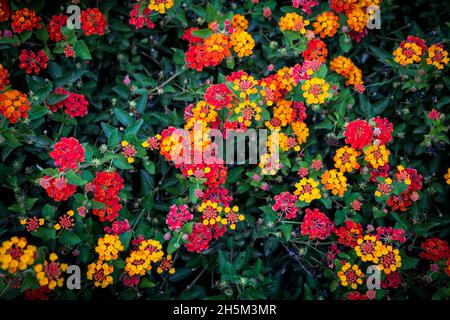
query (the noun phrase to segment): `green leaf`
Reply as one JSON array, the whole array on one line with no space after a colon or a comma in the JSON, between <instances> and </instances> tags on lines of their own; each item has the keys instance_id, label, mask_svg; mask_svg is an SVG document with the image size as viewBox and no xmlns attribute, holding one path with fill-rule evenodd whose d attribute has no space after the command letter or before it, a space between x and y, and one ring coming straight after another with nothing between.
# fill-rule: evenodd
<instances>
[{"instance_id":1,"label":"green leaf","mask_svg":"<svg viewBox=\"0 0 450 320\"><path fill-rule=\"evenodd\" d=\"M183 50L176 48L172 48L172 49L174 52L173 58L173 62L178 65L183 65L185 62L185 54Z\"/></svg>"},{"instance_id":2,"label":"green leaf","mask_svg":"<svg viewBox=\"0 0 450 320\"><path fill-rule=\"evenodd\" d=\"M282 231L284 236L287 242L288 241L289 241L291 237L292 233L293 225L291 224L284 224L280 226L281 231Z\"/></svg>"},{"instance_id":3,"label":"green leaf","mask_svg":"<svg viewBox=\"0 0 450 320\"><path fill-rule=\"evenodd\" d=\"M128 134L133 135L137 134L139 130L143 123L143 119L139 119L131 125L125 130L125 134L128 135Z\"/></svg>"},{"instance_id":4,"label":"green leaf","mask_svg":"<svg viewBox=\"0 0 450 320\"><path fill-rule=\"evenodd\" d=\"M203 38L201 39L206 39L212 35L213 34L212 30L208 29L203 29L199 30L196 30L192 31L192 35L196 37Z\"/></svg>"},{"instance_id":5,"label":"green leaf","mask_svg":"<svg viewBox=\"0 0 450 320\"><path fill-rule=\"evenodd\" d=\"M61 243L65 245L72 246L76 245L81 242L81 239L74 233L70 231L64 231L61 236L60 241Z\"/></svg>"},{"instance_id":6,"label":"green leaf","mask_svg":"<svg viewBox=\"0 0 450 320\"><path fill-rule=\"evenodd\" d=\"M65 176L69 184L70 184L77 186L83 186L88 182L82 178L78 174L71 170L67 172Z\"/></svg>"},{"instance_id":7,"label":"green leaf","mask_svg":"<svg viewBox=\"0 0 450 320\"><path fill-rule=\"evenodd\" d=\"M339 39L339 44L341 49L346 53L347 53L351 50L352 46L352 41L350 37L346 34L342 34L340 38Z\"/></svg>"},{"instance_id":8,"label":"green leaf","mask_svg":"<svg viewBox=\"0 0 450 320\"><path fill-rule=\"evenodd\" d=\"M335 213L335 215L334 222L336 226L338 226L344 223L347 217L346 212L342 210L337 210Z\"/></svg>"},{"instance_id":9,"label":"green leaf","mask_svg":"<svg viewBox=\"0 0 450 320\"><path fill-rule=\"evenodd\" d=\"M154 175L156 171L155 169L155 165L154 162L147 160L149 161L144 161L144 163L143 164L146 171L151 174Z\"/></svg>"},{"instance_id":10,"label":"green leaf","mask_svg":"<svg viewBox=\"0 0 450 320\"><path fill-rule=\"evenodd\" d=\"M76 41L74 46L73 48L75 52L78 57L84 60L92 60L92 57L90 53L89 49L86 44L83 40L79 40L77 41Z\"/></svg>"},{"instance_id":11,"label":"green leaf","mask_svg":"<svg viewBox=\"0 0 450 320\"><path fill-rule=\"evenodd\" d=\"M156 286L156 284L147 278L146 278L142 279L142 280L139 285L140 288L152 288Z\"/></svg>"},{"instance_id":12,"label":"green leaf","mask_svg":"<svg viewBox=\"0 0 450 320\"><path fill-rule=\"evenodd\" d=\"M130 126L133 122L133 121L130 115L125 111L122 109L116 108L113 110L116 117L119 121L123 125L126 127Z\"/></svg>"}]
</instances>

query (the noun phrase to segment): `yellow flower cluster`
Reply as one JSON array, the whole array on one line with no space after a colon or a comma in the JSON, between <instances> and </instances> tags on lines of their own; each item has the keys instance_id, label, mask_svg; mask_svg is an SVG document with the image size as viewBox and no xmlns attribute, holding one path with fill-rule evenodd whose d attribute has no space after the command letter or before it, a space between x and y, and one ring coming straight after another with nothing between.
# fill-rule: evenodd
<instances>
[{"instance_id":1,"label":"yellow flower cluster","mask_svg":"<svg viewBox=\"0 0 450 320\"><path fill-rule=\"evenodd\" d=\"M345 146L338 149L333 159L335 168L342 172L351 172L360 168L357 158L362 154L353 148L348 146Z\"/></svg>"},{"instance_id":2,"label":"yellow flower cluster","mask_svg":"<svg viewBox=\"0 0 450 320\"><path fill-rule=\"evenodd\" d=\"M261 170L262 175L275 175L277 172L281 167L279 157L276 157L269 153L267 153L260 156L260 161L258 165Z\"/></svg>"},{"instance_id":3,"label":"yellow flower cluster","mask_svg":"<svg viewBox=\"0 0 450 320\"><path fill-rule=\"evenodd\" d=\"M292 105L292 101L290 101L282 99L282 100L278 101L276 105L273 110L273 114L274 118L277 118L280 122L282 127L286 126L287 125L292 122L293 115L294 113L294 109L290 106Z\"/></svg>"},{"instance_id":4,"label":"yellow flower cluster","mask_svg":"<svg viewBox=\"0 0 450 320\"><path fill-rule=\"evenodd\" d=\"M296 121L291 124L291 125L293 132L295 135L297 139L297 143L300 145L301 145L306 142L308 137L309 137L309 129L305 123L304 122Z\"/></svg>"},{"instance_id":5,"label":"yellow flower cluster","mask_svg":"<svg viewBox=\"0 0 450 320\"><path fill-rule=\"evenodd\" d=\"M4 241L0 249L0 266L2 270L6 270L12 274L16 273L18 270L22 271L27 269L27 267L33 264L37 255L37 251L36 247L32 245L28 245L26 238L22 237L20 238L15 236L8 240Z\"/></svg>"},{"instance_id":6,"label":"yellow flower cluster","mask_svg":"<svg viewBox=\"0 0 450 320\"><path fill-rule=\"evenodd\" d=\"M239 207L237 206L233 206L232 208L228 206L224 208L224 212L226 216L227 217L222 219L222 224L225 225L229 225L231 230L235 230L236 228L236 223L240 221L244 221L245 219L244 215L240 214L239 213Z\"/></svg>"},{"instance_id":7,"label":"yellow flower cluster","mask_svg":"<svg viewBox=\"0 0 450 320\"><path fill-rule=\"evenodd\" d=\"M362 72L350 59L343 56L336 56L330 63L330 70L335 72L342 76L347 80L345 84L348 86L350 85L354 86L359 85L363 85L364 83L362 79Z\"/></svg>"},{"instance_id":8,"label":"yellow flower cluster","mask_svg":"<svg viewBox=\"0 0 450 320\"><path fill-rule=\"evenodd\" d=\"M113 284L113 278L111 275L114 271L114 267L109 265L103 261L99 260L88 265L87 278L89 280L94 280L94 286L104 288L109 285Z\"/></svg>"},{"instance_id":9,"label":"yellow flower cluster","mask_svg":"<svg viewBox=\"0 0 450 320\"><path fill-rule=\"evenodd\" d=\"M224 208L220 205L217 203L210 200L205 201L207 202L202 202L198 209L199 212L202 213L203 224L206 225L214 225L220 222L220 223L225 224L226 220L221 217L222 212Z\"/></svg>"},{"instance_id":10,"label":"yellow flower cluster","mask_svg":"<svg viewBox=\"0 0 450 320\"><path fill-rule=\"evenodd\" d=\"M252 118L254 118L258 122L261 118L260 114L261 112L261 107L254 102L246 99L235 107L234 111L236 114L240 114L237 119L240 123L243 123L246 127L250 126L252 122Z\"/></svg>"},{"instance_id":11,"label":"yellow flower cluster","mask_svg":"<svg viewBox=\"0 0 450 320\"><path fill-rule=\"evenodd\" d=\"M202 130L209 126L209 124L214 122L218 119L218 114L216 111L214 106L207 103L203 99L196 104L194 108L191 108L192 116L186 123L184 127L185 130L188 130L194 127L195 122L202 124Z\"/></svg>"},{"instance_id":12,"label":"yellow flower cluster","mask_svg":"<svg viewBox=\"0 0 450 320\"><path fill-rule=\"evenodd\" d=\"M326 170L322 175L321 180L322 184L324 184L326 189L331 191L332 194L336 196L343 197L344 194L347 190L347 179L342 172L335 170L337 169L333 169L331 170Z\"/></svg>"},{"instance_id":13,"label":"yellow flower cluster","mask_svg":"<svg viewBox=\"0 0 450 320\"><path fill-rule=\"evenodd\" d=\"M315 22L314 21L312 25L314 28L314 33L322 38L329 37L333 37L336 33L337 32L339 27L338 16L332 12L325 11L317 16Z\"/></svg>"},{"instance_id":14,"label":"yellow flower cluster","mask_svg":"<svg viewBox=\"0 0 450 320\"><path fill-rule=\"evenodd\" d=\"M365 161L371 164L373 168L377 169L378 168L383 166L388 163L389 159L390 151L384 146L386 145L371 145L364 150L365 157Z\"/></svg>"},{"instance_id":15,"label":"yellow flower cluster","mask_svg":"<svg viewBox=\"0 0 450 320\"><path fill-rule=\"evenodd\" d=\"M268 149L270 153L276 152L280 147L282 151L286 152L290 150L290 149L294 149L295 151L299 151L300 147L297 143L295 138L294 137L290 137L284 133L277 130L276 133L278 136L278 143L275 141L272 142L273 138L271 137L275 134L271 134L268 138L267 143Z\"/></svg>"},{"instance_id":16,"label":"yellow flower cluster","mask_svg":"<svg viewBox=\"0 0 450 320\"><path fill-rule=\"evenodd\" d=\"M230 35L230 41L234 51L240 58L244 57L249 56L253 53L253 49L255 46L255 42L251 35L248 32L244 31L237 31Z\"/></svg>"},{"instance_id":17,"label":"yellow flower cluster","mask_svg":"<svg viewBox=\"0 0 450 320\"><path fill-rule=\"evenodd\" d=\"M284 31L292 31L299 32L302 34L306 34L306 27L310 24L309 20L303 20L303 17L297 14L298 13L290 12L292 13L287 13L283 16L280 18L279 25L281 30Z\"/></svg>"},{"instance_id":18,"label":"yellow flower cluster","mask_svg":"<svg viewBox=\"0 0 450 320\"><path fill-rule=\"evenodd\" d=\"M421 61L421 57L423 53L422 48L415 43L411 42L407 42L402 46L404 47L398 47L393 53L395 63L396 62L402 65L406 65L415 63L419 63Z\"/></svg>"},{"instance_id":19,"label":"yellow flower cluster","mask_svg":"<svg viewBox=\"0 0 450 320\"><path fill-rule=\"evenodd\" d=\"M161 14L165 14L166 10L171 8L174 4L174 1L172 0L150 0L148 7L151 11L157 12Z\"/></svg>"},{"instance_id":20,"label":"yellow flower cluster","mask_svg":"<svg viewBox=\"0 0 450 320\"><path fill-rule=\"evenodd\" d=\"M347 262L347 263L343 265L340 271L338 271L338 276L341 282L341 285L345 287L350 286L353 290L357 289L358 285L361 285L363 282L364 274L357 265L351 265L351 264Z\"/></svg>"},{"instance_id":21,"label":"yellow flower cluster","mask_svg":"<svg viewBox=\"0 0 450 320\"><path fill-rule=\"evenodd\" d=\"M64 263L57 262L58 258L57 254L51 253L49 257L49 261L45 261L44 264L37 264L34 268L38 282L41 287L48 286L49 290L53 290L57 287L62 287L64 283L64 279L61 274L66 271L68 267L68 265Z\"/></svg>"},{"instance_id":22,"label":"yellow flower cluster","mask_svg":"<svg viewBox=\"0 0 450 320\"><path fill-rule=\"evenodd\" d=\"M384 272L385 274L389 274L392 272L394 272L400 268L402 264L401 261L401 257L398 249L395 249L390 245L386 246L383 246L379 256L372 261L378 266L379 270Z\"/></svg>"},{"instance_id":23,"label":"yellow flower cluster","mask_svg":"<svg viewBox=\"0 0 450 320\"><path fill-rule=\"evenodd\" d=\"M130 254L126 259L126 263L125 270L130 276L138 275L143 276L148 271L152 269L151 263L155 263L161 260L164 255L162 250L162 246L160 242L152 239L147 240L143 240L139 245L138 250L133 250Z\"/></svg>"},{"instance_id":24,"label":"yellow flower cluster","mask_svg":"<svg viewBox=\"0 0 450 320\"><path fill-rule=\"evenodd\" d=\"M438 44L432 44L428 49L428 56L426 60L426 61L428 65L432 65L434 66L439 70L443 69L445 65L449 64L448 52L444 49L442 45Z\"/></svg>"},{"instance_id":25,"label":"yellow flower cluster","mask_svg":"<svg viewBox=\"0 0 450 320\"><path fill-rule=\"evenodd\" d=\"M328 83L323 79L317 78L313 78L306 81L301 87L303 91L303 96L306 100L306 104L323 104L329 96L329 91L330 87Z\"/></svg>"},{"instance_id":26,"label":"yellow flower cluster","mask_svg":"<svg viewBox=\"0 0 450 320\"><path fill-rule=\"evenodd\" d=\"M257 81L253 78L255 77L251 76L244 74L239 79L235 79L233 88L235 91L239 91L239 97L243 99L248 99L250 95L255 94L258 92L257 85Z\"/></svg>"},{"instance_id":27,"label":"yellow flower cluster","mask_svg":"<svg viewBox=\"0 0 450 320\"><path fill-rule=\"evenodd\" d=\"M99 260L108 261L117 259L119 251L122 251L124 248L120 240L118 235L106 234L103 238L99 238L97 246L95 250L99 256Z\"/></svg>"},{"instance_id":28,"label":"yellow flower cluster","mask_svg":"<svg viewBox=\"0 0 450 320\"><path fill-rule=\"evenodd\" d=\"M247 19L242 15L238 14L236 14L232 17L231 21L231 25L238 31L240 31L247 30L249 23Z\"/></svg>"},{"instance_id":29,"label":"yellow flower cluster","mask_svg":"<svg viewBox=\"0 0 450 320\"><path fill-rule=\"evenodd\" d=\"M371 262L377 265L380 271L382 271L386 274L391 274L389 273L394 272L401 267L401 257L398 249L394 249L391 245L384 245L381 241L377 240L375 236L371 235L367 235L362 238L357 239L357 245L355 248L355 252L358 257L360 257L363 262Z\"/></svg>"},{"instance_id":30,"label":"yellow flower cluster","mask_svg":"<svg viewBox=\"0 0 450 320\"><path fill-rule=\"evenodd\" d=\"M307 203L311 203L313 200L321 198L320 191L317 187L319 186L319 182L316 181L312 178L302 178L299 182L295 184L296 190L294 191L294 195L298 196L299 200Z\"/></svg>"},{"instance_id":31,"label":"yellow flower cluster","mask_svg":"<svg viewBox=\"0 0 450 320\"><path fill-rule=\"evenodd\" d=\"M378 241L375 236L371 235L365 235L364 238L359 238L357 241L357 246L355 246L355 251L357 256L360 257L363 262L370 262L375 260L382 255L383 250L384 246L381 241Z\"/></svg>"}]
</instances>

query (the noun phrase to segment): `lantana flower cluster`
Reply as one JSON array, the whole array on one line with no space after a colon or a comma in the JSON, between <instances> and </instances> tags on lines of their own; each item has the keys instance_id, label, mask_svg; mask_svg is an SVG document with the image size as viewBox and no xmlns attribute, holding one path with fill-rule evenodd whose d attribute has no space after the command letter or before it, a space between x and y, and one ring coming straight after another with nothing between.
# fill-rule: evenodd
<instances>
[{"instance_id":1,"label":"lantana flower cluster","mask_svg":"<svg viewBox=\"0 0 450 320\"><path fill-rule=\"evenodd\" d=\"M224 59L232 59L232 51L240 58L252 55L255 42L250 34L246 31L248 27L248 22L244 16L239 15L235 15L232 19L223 21L223 23L215 22L210 23L207 29L200 30L196 28L191 28L186 30L183 39L189 41L189 47L186 53L186 60L187 66L198 71L202 71L205 68L218 66Z\"/></svg>"}]
</instances>

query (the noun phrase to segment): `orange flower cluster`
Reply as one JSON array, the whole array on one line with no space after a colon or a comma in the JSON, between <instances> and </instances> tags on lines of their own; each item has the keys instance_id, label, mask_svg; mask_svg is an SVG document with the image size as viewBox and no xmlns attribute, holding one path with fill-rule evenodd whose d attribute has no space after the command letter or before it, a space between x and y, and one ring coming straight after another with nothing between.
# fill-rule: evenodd
<instances>
[{"instance_id":1,"label":"orange flower cluster","mask_svg":"<svg viewBox=\"0 0 450 320\"><path fill-rule=\"evenodd\" d=\"M193 28L186 30L183 39L189 40L189 47L186 53L186 62L189 67L201 72L204 68L217 66L224 60L231 57L233 50L239 58L252 55L255 43L251 35L246 30L248 27L248 22L243 15L235 15L230 21L225 19L222 29L217 22L210 23L209 28L205 31L212 31L212 34L204 39L200 37L196 37L192 33L199 30Z\"/></svg>"},{"instance_id":2,"label":"orange flower cluster","mask_svg":"<svg viewBox=\"0 0 450 320\"><path fill-rule=\"evenodd\" d=\"M423 40L417 37L412 36L408 36L406 41L402 41L399 47L393 51L394 61L402 65L407 65L416 63L420 63L422 56L426 53L427 48Z\"/></svg>"},{"instance_id":3,"label":"orange flower cluster","mask_svg":"<svg viewBox=\"0 0 450 320\"><path fill-rule=\"evenodd\" d=\"M438 43L439 44L434 44L429 47L428 50L428 57L426 61L428 65L432 65L438 69L438 70L442 70L449 62L448 52L444 49L443 45Z\"/></svg>"},{"instance_id":4,"label":"orange flower cluster","mask_svg":"<svg viewBox=\"0 0 450 320\"><path fill-rule=\"evenodd\" d=\"M322 38L329 37L333 37L337 32L340 25L338 20L339 20L338 16L334 13L329 11L325 11L317 16L315 20L312 25L314 28L314 33Z\"/></svg>"},{"instance_id":5,"label":"orange flower cluster","mask_svg":"<svg viewBox=\"0 0 450 320\"><path fill-rule=\"evenodd\" d=\"M361 0L363 1L355 0L331 0L330 5L331 9L338 13L344 13L347 18L347 25L350 30L349 35L354 39L358 41L367 34L367 25L370 20L374 17L375 13L375 9L379 7L381 0Z\"/></svg>"},{"instance_id":6,"label":"orange flower cluster","mask_svg":"<svg viewBox=\"0 0 450 320\"><path fill-rule=\"evenodd\" d=\"M347 80L345 84L348 86L351 85L359 92L363 92L365 90L364 85L362 78L362 72L350 59L343 56L338 56L333 59L330 63L330 70L335 72L342 76Z\"/></svg>"},{"instance_id":7,"label":"orange flower cluster","mask_svg":"<svg viewBox=\"0 0 450 320\"><path fill-rule=\"evenodd\" d=\"M444 46L440 43L434 44L427 48L425 41L416 36L409 35L406 40L401 42L399 47L394 50L393 55L394 61L403 66L413 64L417 64L421 62L423 56L427 55L426 64L434 66L436 69L441 70L448 64L450 60L448 56L448 52L444 48Z\"/></svg>"},{"instance_id":8,"label":"orange flower cluster","mask_svg":"<svg viewBox=\"0 0 450 320\"><path fill-rule=\"evenodd\" d=\"M309 20L304 20L302 16L298 15L297 13L291 12L292 13L287 13L283 16L280 18L279 25L281 30L284 31L290 31L299 32L302 34L306 34L306 27L310 24Z\"/></svg>"},{"instance_id":9,"label":"orange flower cluster","mask_svg":"<svg viewBox=\"0 0 450 320\"><path fill-rule=\"evenodd\" d=\"M42 27L41 23L41 18L37 15L36 11L26 8L15 11L12 17L12 22L11 26L14 33L21 33L27 31L33 31L34 29L38 29Z\"/></svg>"},{"instance_id":10,"label":"orange flower cluster","mask_svg":"<svg viewBox=\"0 0 450 320\"><path fill-rule=\"evenodd\" d=\"M9 20L12 14L8 1L9 0L0 0L0 22L4 22Z\"/></svg>"},{"instance_id":11,"label":"orange flower cluster","mask_svg":"<svg viewBox=\"0 0 450 320\"><path fill-rule=\"evenodd\" d=\"M26 94L24 94L16 90L10 90L0 94L0 113L13 124L17 122L20 117L24 119L28 117L28 111L31 109L29 101Z\"/></svg>"}]
</instances>

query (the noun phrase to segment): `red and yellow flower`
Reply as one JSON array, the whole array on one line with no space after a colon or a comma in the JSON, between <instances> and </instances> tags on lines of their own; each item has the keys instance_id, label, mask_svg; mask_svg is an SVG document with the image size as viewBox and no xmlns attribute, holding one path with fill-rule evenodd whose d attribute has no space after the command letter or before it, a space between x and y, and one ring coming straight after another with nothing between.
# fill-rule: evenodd
<instances>
[{"instance_id":1,"label":"red and yellow flower","mask_svg":"<svg viewBox=\"0 0 450 320\"><path fill-rule=\"evenodd\" d=\"M304 177L306 178L302 178L299 182L295 184L296 190L294 191L294 195L298 196L299 200L307 203L311 203L312 201L316 199L320 199L321 197L320 191L318 187L319 186L319 182L318 182L312 178L308 178Z\"/></svg>"},{"instance_id":2,"label":"red and yellow flower","mask_svg":"<svg viewBox=\"0 0 450 320\"><path fill-rule=\"evenodd\" d=\"M43 261L45 262L41 264L37 264L34 268L35 273L36 271L36 277L40 286L43 287L47 286L50 290L54 290L57 287L62 287L64 283L64 277L61 275L67 270L68 266L67 264L58 262L58 255L52 252L49 256L49 260Z\"/></svg>"},{"instance_id":3,"label":"red and yellow flower","mask_svg":"<svg viewBox=\"0 0 450 320\"><path fill-rule=\"evenodd\" d=\"M357 287L363 283L364 274L360 269L358 265L351 265L351 264L347 262L342 267L340 271L338 271L338 276L341 282L342 286L346 287L350 286L353 289L357 289Z\"/></svg>"},{"instance_id":4,"label":"red and yellow flower","mask_svg":"<svg viewBox=\"0 0 450 320\"><path fill-rule=\"evenodd\" d=\"M33 245L29 245L26 238L22 237L18 237L14 236L9 240L3 242L0 248L0 268L7 271L11 274L14 274L18 271L23 271L25 270L34 263L37 256L37 248Z\"/></svg>"}]
</instances>

